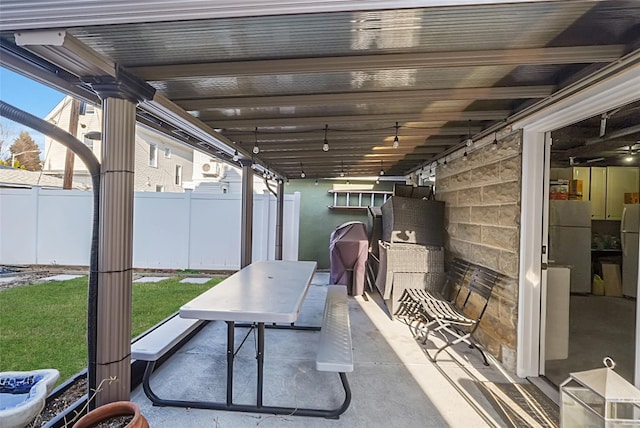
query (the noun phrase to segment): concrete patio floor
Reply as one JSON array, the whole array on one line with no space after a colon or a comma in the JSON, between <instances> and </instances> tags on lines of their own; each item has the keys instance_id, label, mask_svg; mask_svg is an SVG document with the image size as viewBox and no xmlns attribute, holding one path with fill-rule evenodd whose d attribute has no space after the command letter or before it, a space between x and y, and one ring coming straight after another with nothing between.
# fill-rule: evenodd
<instances>
[{"instance_id":1,"label":"concrete patio floor","mask_svg":"<svg viewBox=\"0 0 640 428\"><path fill-rule=\"evenodd\" d=\"M349 297L349 305L354 357L354 372L347 375L352 389L352 403L339 420L294 416L280 416L222 411L152 406L140 386L133 391L131 399L137 403L153 428L174 427L373 427L467 427L510 426L486 397L482 390L492 390L504 399L499 401L521 417L530 426L553 426L557 423L543 415L536 420L527 415L539 405L529 397L520 398L501 393L495 385L514 384L517 391L531 390L528 380L512 377L491 359L491 367L485 367L478 353L461 344L441 354L437 364L432 363L425 354L423 346L413 338L404 322L390 320L378 294L368 294L368 299L361 297ZM267 329L265 343L265 371L264 404L296 407L335 408L343 401L343 393L338 374L315 371L315 354L319 332ZM152 388L162 398L224 401L226 366L226 325L222 322L211 322L157 370L151 380ZM235 358L234 403L255 403L256 377L255 337L252 332ZM320 272L314 278L297 325L321 325L328 274ZM249 329L236 329L236 347ZM434 349L438 341L434 341L426 344L426 349ZM527 401L528 411L518 408Z\"/></svg>"}]
</instances>

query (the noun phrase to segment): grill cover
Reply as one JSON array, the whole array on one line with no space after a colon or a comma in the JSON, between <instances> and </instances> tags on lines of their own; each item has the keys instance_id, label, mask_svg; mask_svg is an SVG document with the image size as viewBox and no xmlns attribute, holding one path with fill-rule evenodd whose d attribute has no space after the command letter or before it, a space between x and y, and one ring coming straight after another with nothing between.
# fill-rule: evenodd
<instances>
[{"instance_id":1,"label":"grill cover","mask_svg":"<svg viewBox=\"0 0 640 428\"><path fill-rule=\"evenodd\" d=\"M339 284L347 286L348 295L362 295L364 291L364 287L366 263L368 255L368 238L365 224L361 222L348 222L337 227L332 233L330 239L330 284Z\"/></svg>"}]
</instances>

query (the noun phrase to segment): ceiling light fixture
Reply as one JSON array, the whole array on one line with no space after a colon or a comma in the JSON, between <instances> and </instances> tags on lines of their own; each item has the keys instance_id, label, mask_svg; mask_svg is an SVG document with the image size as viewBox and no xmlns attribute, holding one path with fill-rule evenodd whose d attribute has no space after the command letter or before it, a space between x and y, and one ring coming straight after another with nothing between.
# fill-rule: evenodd
<instances>
[{"instance_id":1,"label":"ceiling light fixture","mask_svg":"<svg viewBox=\"0 0 640 428\"><path fill-rule=\"evenodd\" d=\"M632 151L632 145L629 145L629 148L627 156L623 159L627 162L631 162L635 159L634 158L633 156L636 154Z\"/></svg>"},{"instance_id":2,"label":"ceiling light fixture","mask_svg":"<svg viewBox=\"0 0 640 428\"><path fill-rule=\"evenodd\" d=\"M470 124L471 126L471 120L469 120L468 123L468 133L467 138L465 141L466 146L469 147L473 144L473 140L471 137ZM466 157L466 154L465 155Z\"/></svg>"},{"instance_id":3,"label":"ceiling light fixture","mask_svg":"<svg viewBox=\"0 0 640 428\"><path fill-rule=\"evenodd\" d=\"M383 160L379 161L381 162L381 169L379 175L382 176L385 174L383 167Z\"/></svg>"},{"instance_id":4,"label":"ceiling light fixture","mask_svg":"<svg viewBox=\"0 0 640 428\"><path fill-rule=\"evenodd\" d=\"M318 186L319 182L317 178L314 183L315 186Z\"/></svg>"},{"instance_id":5,"label":"ceiling light fixture","mask_svg":"<svg viewBox=\"0 0 640 428\"><path fill-rule=\"evenodd\" d=\"M498 143L497 136L497 132L495 132L494 135L494 139L492 143L491 150L493 150L497 149Z\"/></svg>"},{"instance_id":6,"label":"ceiling light fixture","mask_svg":"<svg viewBox=\"0 0 640 428\"><path fill-rule=\"evenodd\" d=\"M341 161L341 168L340 177L344 177L345 175L344 168L344 164L342 160Z\"/></svg>"},{"instance_id":7,"label":"ceiling light fixture","mask_svg":"<svg viewBox=\"0 0 640 428\"><path fill-rule=\"evenodd\" d=\"M393 148L396 149L399 147L399 143L398 132L399 126L398 122L396 122L395 129L395 137L393 143Z\"/></svg>"},{"instance_id":8,"label":"ceiling light fixture","mask_svg":"<svg viewBox=\"0 0 640 428\"><path fill-rule=\"evenodd\" d=\"M256 127L254 132L255 136L255 144L252 151L254 154L258 154L260 151L258 144L258 138L257 136L258 128Z\"/></svg>"},{"instance_id":9,"label":"ceiling light fixture","mask_svg":"<svg viewBox=\"0 0 640 428\"><path fill-rule=\"evenodd\" d=\"M463 161L467 161L468 159L468 154L466 150L466 148L463 154Z\"/></svg>"},{"instance_id":10,"label":"ceiling light fixture","mask_svg":"<svg viewBox=\"0 0 640 428\"><path fill-rule=\"evenodd\" d=\"M322 149L324 152L328 152L329 150L329 146L327 138L328 124L326 124L325 127L324 141L323 144Z\"/></svg>"},{"instance_id":11,"label":"ceiling light fixture","mask_svg":"<svg viewBox=\"0 0 640 428\"><path fill-rule=\"evenodd\" d=\"M301 171L300 176L301 178L305 178L306 176L306 175L303 168L303 164L301 163L300 162Z\"/></svg>"},{"instance_id":12,"label":"ceiling light fixture","mask_svg":"<svg viewBox=\"0 0 640 428\"><path fill-rule=\"evenodd\" d=\"M233 157L233 161L237 162L239 159L239 155L238 150L235 150Z\"/></svg>"}]
</instances>

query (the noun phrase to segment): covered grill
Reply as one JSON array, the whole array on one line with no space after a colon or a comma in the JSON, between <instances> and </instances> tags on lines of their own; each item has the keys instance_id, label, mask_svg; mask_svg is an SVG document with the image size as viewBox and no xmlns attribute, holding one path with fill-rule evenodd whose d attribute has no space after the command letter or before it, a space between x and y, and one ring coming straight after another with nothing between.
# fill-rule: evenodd
<instances>
[{"instance_id":1,"label":"covered grill","mask_svg":"<svg viewBox=\"0 0 640 428\"><path fill-rule=\"evenodd\" d=\"M348 295L362 295L364 291L365 271L369 245L366 227L364 223L360 222L347 222L337 227L332 233L330 239L330 284L341 284L347 286Z\"/></svg>"}]
</instances>

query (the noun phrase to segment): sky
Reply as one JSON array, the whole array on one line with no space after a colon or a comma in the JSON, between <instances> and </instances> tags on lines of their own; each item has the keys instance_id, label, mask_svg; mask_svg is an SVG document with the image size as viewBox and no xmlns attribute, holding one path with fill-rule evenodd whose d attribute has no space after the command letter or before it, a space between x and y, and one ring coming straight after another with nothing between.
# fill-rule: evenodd
<instances>
[{"instance_id":1,"label":"sky","mask_svg":"<svg viewBox=\"0 0 640 428\"><path fill-rule=\"evenodd\" d=\"M5 102L38 117L43 118L64 98L64 94L23 76L1 67L0 68L0 99ZM29 128L23 125L9 120L0 116L0 122L9 129L8 144L4 150L8 150L8 146L12 144L21 131L28 131L41 150L41 158L44 153L44 135ZM0 153L0 157L4 157L6 153Z\"/></svg>"}]
</instances>

